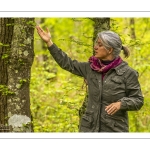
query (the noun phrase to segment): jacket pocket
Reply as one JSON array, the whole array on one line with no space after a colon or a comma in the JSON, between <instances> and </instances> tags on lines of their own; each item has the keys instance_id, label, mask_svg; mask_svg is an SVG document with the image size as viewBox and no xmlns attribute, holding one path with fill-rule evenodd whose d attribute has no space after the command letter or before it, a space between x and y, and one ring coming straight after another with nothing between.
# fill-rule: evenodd
<instances>
[{"instance_id":1,"label":"jacket pocket","mask_svg":"<svg viewBox=\"0 0 150 150\"><path fill-rule=\"evenodd\" d=\"M94 118L93 120L93 112L87 112L84 114L83 115L81 119L80 127L92 128Z\"/></svg>"},{"instance_id":2,"label":"jacket pocket","mask_svg":"<svg viewBox=\"0 0 150 150\"><path fill-rule=\"evenodd\" d=\"M113 130L113 131L118 132L128 132L128 127L127 123L125 119L121 117L108 115L106 113L106 118L108 121L109 119L108 124Z\"/></svg>"},{"instance_id":3,"label":"jacket pocket","mask_svg":"<svg viewBox=\"0 0 150 150\"><path fill-rule=\"evenodd\" d=\"M125 122L125 119L117 116L113 116L109 115L106 114L106 117L113 119L117 121Z\"/></svg>"},{"instance_id":4,"label":"jacket pocket","mask_svg":"<svg viewBox=\"0 0 150 150\"><path fill-rule=\"evenodd\" d=\"M110 87L111 89L115 89L119 87L120 89L121 87L123 84L123 83L119 77L115 76L116 77L111 78L111 83Z\"/></svg>"},{"instance_id":5,"label":"jacket pocket","mask_svg":"<svg viewBox=\"0 0 150 150\"><path fill-rule=\"evenodd\" d=\"M125 85L123 81L124 80L120 78L122 77L114 76L116 77L112 77L107 83L107 86L110 91L112 91L111 94L114 95L121 94L125 93Z\"/></svg>"}]
</instances>

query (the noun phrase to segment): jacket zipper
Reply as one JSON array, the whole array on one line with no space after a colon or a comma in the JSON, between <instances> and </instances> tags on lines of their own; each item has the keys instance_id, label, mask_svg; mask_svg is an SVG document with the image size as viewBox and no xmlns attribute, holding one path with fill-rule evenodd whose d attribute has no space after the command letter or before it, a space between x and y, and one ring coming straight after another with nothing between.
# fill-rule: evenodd
<instances>
[{"instance_id":1,"label":"jacket zipper","mask_svg":"<svg viewBox=\"0 0 150 150\"><path fill-rule=\"evenodd\" d=\"M102 79L100 79L99 76L96 75L98 80L98 83L100 92L99 101L101 98L100 105L97 117L100 118L98 119L99 121L98 125L99 123L99 126L98 133L100 130L101 126L100 122L101 110L100 112L101 108L102 97L103 83ZM101 77L102 78L102 75ZM99 116L100 117L98 117L98 116ZM96 128L97 128L97 127L96 126Z\"/></svg>"}]
</instances>

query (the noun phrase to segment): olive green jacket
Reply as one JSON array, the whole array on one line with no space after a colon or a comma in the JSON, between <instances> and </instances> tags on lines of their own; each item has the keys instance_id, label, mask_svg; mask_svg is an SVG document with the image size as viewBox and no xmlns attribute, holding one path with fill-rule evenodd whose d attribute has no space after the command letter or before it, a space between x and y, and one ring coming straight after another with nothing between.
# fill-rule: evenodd
<instances>
[{"instance_id":1,"label":"olive green jacket","mask_svg":"<svg viewBox=\"0 0 150 150\"><path fill-rule=\"evenodd\" d=\"M80 122L80 126L79 131L82 132L100 132L101 127L101 123L109 128L109 132L128 132L128 116L127 111L131 111L138 110L143 106L143 101L144 101L138 79L138 73L133 69L129 67L127 63L123 61L120 65L113 69L109 70L102 80L102 74L95 71L91 69L89 62L79 62L70 58L60 49L54 44L48 48L51 54L60 67L74 74L82 77L86 79L88 84L88 101L86 110L85 114L83 114ZM117 101L121 101L121 109L113 115L108 115L105 110L105 106Z\"/></svg>"}]
</instances>

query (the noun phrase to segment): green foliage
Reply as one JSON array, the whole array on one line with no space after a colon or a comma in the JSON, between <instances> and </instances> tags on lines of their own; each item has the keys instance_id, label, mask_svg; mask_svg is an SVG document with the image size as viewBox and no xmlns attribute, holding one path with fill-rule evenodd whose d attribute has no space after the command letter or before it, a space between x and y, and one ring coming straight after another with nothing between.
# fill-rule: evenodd
<instances>
[{"instance_id":1,"label":"green foliage","mask_svg":"<svg viewBox=\"0 0 150 150\"><path fill-rule=\"evenodd\" d=\"M27 79L21 79L20 81L19 79L19 84L16 85L16 86L19 90L23 85L23 84L27 82Z\"/></svg>"},{"instance_id":2,"label":"green foliage","mask_svg":"<svg viewBox=\"0 0 150 150\"><path fill-rule=\"evenodd\" d=\"M83 79L78 79L72 75L69 76L69 73L67 73L59 68L58 67L59 72L57 76L53 73L48 73L42 66L38 66L38 69L37 67L35 68L36 72L32 74L32 81L31 85L32 101L31 107L33 117L34 129L35 132L77 132L78 130L78 109L80 106L83 99L84 94L84 90L82 90L81 86L76 84L76 82L81 84L82 80ZM38 74L38 79L37 77Z\"/></svg>"},{"instance_id":3,"label":"green foliage","mask_svg":"<svg viewBox=\"0 0 150 150\"><path fill-rule=\"evenodd\" d=\"M26 22L26 24L32 27L35 27L36 25L37 24L33 21L30 21Z\"/></svg>"},{"instance_id":4,"label":"green foliage","mask_svg":"<svg viewBox=\"0 0 150 150\"><path fill-rule=\"evenodd\" d=\"M2 94L3 95L11 95L15 93L13 92L5 85L0 85L0 91Z\"/></svg>"},{"instance_id":5,"label":"green foliage","mask_svg":"<svg viewBox=\"0 0 150 150\"><path fill-rule=\"evenodd\" d=\"M86 92L86 88L82 88L83 83L83 79L74 75L73 75L66 71L61 69L56 63L50 55L45 44L42 42L35 31L35 59L32 67L31 74L30 92L31 102L31 110L33 118L34 132L78 132L79 116L79 110L84 100ZM149 81L150 63L150 51L149 53L150 45L149 39L150 37L150 31L148 30L150 27L150 18L135 18L135 25L130 25L130 18L111 18L111 30L116 31L120 35L124 45L129 46L131 55L128 59L123 58L122 52L121 55L124 60L128 62L128 64L139 72L139 80L145 100L144 105L140 111L129 112L129 120L130 132L150 132L150 120L149 99L150 95L149 91L150 87ZM41 21L40 25L44 28L48 27L51 33L53 42L55 43L69 55L73 59L87 62L89 57L93 54L92 42L93 28L93 23L90 19L84 18L36 18L36 23ZM136 35L135 39L132 38L131 33L131 27L134 28Z\"/></svg>"},{"instance_id":6,"label":"green foliage","mask_svg":"<svg viewBox=\"0 0 150 150\"><path fill-rule=\"evenodd\" d=\"M2 57L2 59L5 59L9 57L9 55L7 54L3 54Z\"/></svg>"},{"instance_id":7,"label":"green foliage","mask_svg":"<svg viewBox=\"0 0 150 150\"><path fill-rule=\"evenodd\" d=\"M2 46L5 47L3 46L8 47L9 45L10 44L5 44L0 42L0 46Z\"/></svg>"}]
</instances>

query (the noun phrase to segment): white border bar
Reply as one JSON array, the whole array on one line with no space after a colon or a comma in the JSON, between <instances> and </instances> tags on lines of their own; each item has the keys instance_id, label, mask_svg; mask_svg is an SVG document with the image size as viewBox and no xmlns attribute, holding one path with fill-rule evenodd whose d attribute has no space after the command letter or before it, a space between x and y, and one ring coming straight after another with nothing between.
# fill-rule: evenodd
<instances>
[{"instance_id":1,"label":"white border bar","mask_svg":"<svg viewBox=\"0 0 150 150\"><path fill-rule=\"evenodd\" d=\"M150 11L0 11L0 17L48 17L46 18L55 17L87 17L145 17L149 18L150 16Z\"/></svg>"},{"instance_id":2,"label":"white border bar","mask_svg":"<svg viewBox=\"0 0 150 150\"><path fill-rule=\"evenodd\" d=\"M1 133L0 135L0 139L18 139L16 138L23 139L150 139L150 134L148 133Z\"/></svg>"}]
</instances>

